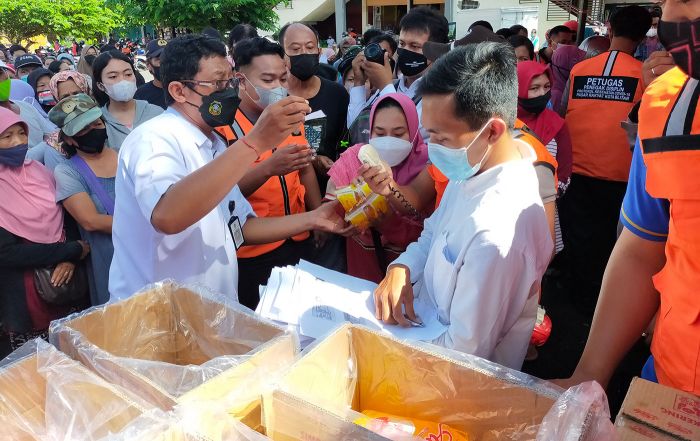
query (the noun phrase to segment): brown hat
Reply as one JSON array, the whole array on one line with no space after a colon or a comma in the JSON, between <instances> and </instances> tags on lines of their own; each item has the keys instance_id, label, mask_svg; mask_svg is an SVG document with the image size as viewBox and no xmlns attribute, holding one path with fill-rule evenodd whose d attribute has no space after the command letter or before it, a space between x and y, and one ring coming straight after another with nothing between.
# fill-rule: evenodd
<instances>
[{"instance_id":1,"label":"brown hat","mask_svg":"<svg viewBox=\"0 0 700 441\"><path fill-rule=\"evenodd\" d=\"M432 62L435 62L438 58L456 47L463 46L469 44L473 44L485 42L499 42L504 43L505 41L502 37L494 33L485 27L477 25L468 30L465 36L449 44L428 41L423 46L423 53L426 58Z\"/></svg>"}]
</instances>

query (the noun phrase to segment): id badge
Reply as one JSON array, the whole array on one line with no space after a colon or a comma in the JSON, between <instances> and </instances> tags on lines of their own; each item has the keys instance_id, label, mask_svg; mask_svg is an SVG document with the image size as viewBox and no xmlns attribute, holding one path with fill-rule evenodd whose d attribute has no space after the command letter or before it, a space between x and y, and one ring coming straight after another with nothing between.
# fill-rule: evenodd
<instances>
[{"instance_id":1,"label":"id badge","mask_svg":"<svg viewBox=\"0 0 700 441\"><path fill-rule=\"evenodd\" d=\"M232 216L228 223L228 227L233 240L236 251L238 251L244 242L244 238L240 221L237 216Z\"/></svg>"}]
</instances>

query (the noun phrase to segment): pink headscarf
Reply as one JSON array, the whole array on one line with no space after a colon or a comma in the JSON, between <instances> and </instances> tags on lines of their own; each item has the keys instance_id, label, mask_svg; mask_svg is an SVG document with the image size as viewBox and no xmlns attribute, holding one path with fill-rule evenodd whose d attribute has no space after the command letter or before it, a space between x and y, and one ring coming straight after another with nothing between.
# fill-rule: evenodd
<instances>
[{"instance_id":1,"label":"pink headscarf","mask_svg":"<svg viewBox=\"0 0 700 441\"><path fill-rule=\"evenodd\" d=\"M411 152L403 162L392 168L393 176L398 185L408 185L426 166L428 159L427 147L419 131L419 121L416 106L410 98L400 93L391 93L381 97L373 104L370 114L370 130L373 126L375 113L379 104L385 100L392 99L400 105L406 118L410 139L412 139L413 145ZM351 184L358 175L358 171L362 164L358 157L358 153L363 144L356 144L344 152L328 173L337 188Z\"/></svg>"},{"instance_id":2,"label":"pink headscarf","mask_svg":"<svg viewBox=\"0 0 700 441\"><path fill-rule=\"evenodd\" d=\"M63 239L63 213L56 201L56 187L52 173L39 163L32 160L26 160L23 166L14 169L0 164L0 192L3 196L0 205L0 226L11 233L35 243L49 244L58 242ZM8 109L0 107L0 134L15 124L22 124L27 131L27 124L16 114Z\"/></svg>"},{"instance_id":3,"label":"pink headscarf","mask_svg":"<svg viewBox=\"0 0 700 441\"><path fill-rule=\"evenodd\" d=\"M58 84L67 80L72 79L82 92L89 95L91 94L91 87L86 75L76 71L63 71L56 74L51 78L49 87L55 99L59 101L58 90Z\"/></svg>"}]
</instances>

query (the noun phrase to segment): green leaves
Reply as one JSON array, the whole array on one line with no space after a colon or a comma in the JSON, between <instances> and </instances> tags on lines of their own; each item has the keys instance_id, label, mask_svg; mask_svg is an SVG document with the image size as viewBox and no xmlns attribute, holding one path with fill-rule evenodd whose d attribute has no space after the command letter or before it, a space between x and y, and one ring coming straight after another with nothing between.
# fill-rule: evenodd
<instances>
[{"instance_id":1,"label":"green leaves","mask_svg":"<svg viewBox=\"0 0 700 441\"><path fill-rule=\"evenodd\" d=\"M264 30L274 30L277 18L274 8L280 0L0 0L0 34L12 41L23 41L39 35L64 38L91 39L110 33L113 29L124 26L140 26L149 24L161 27L184 27L196 30L209 26L222 30L228 30L238 23L247 23Z\"/></svg>"},{"instance_id":2,"label":"green leaves","mask_svg":"<svg viewBox=\"0 0 700 441\"><path fill-rule=\"evenodd\" d=\"M0 5L0 33L12 41L26 40L39 35L44 35L90 39L109 33L114 28L121 24L122 19L118 12L108 8L103 0L1 0Z\"/></svg>"},{"instance_id":3,"label":"green leaves","mask_svg":"<svg viewBox=\"0 0 700 441\"><path fill-rule=\"evenodd\" d=\"M124 11L128 11L129 20L130 24L138 26L148 24L164 27L184 27L196 30L209 26L222 30L226 30L241 22L249 23L259 28L269 30L273 29L276 23L277 17L274 8L279 0L107 0L112 4L119 4Z\"/></svg>"}]
</instances>

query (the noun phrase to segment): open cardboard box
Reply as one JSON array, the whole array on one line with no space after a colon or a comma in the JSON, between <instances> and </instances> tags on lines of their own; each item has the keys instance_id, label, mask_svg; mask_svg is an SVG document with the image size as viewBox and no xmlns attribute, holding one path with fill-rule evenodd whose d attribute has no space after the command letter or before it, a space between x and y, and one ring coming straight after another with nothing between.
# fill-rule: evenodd
<instances>
[{"instance_id":1,"label":"open cardboard box","mask_svg":"<svg viewBox=\"0 0 700 441\"><path fill-rule=\"evenodd\" d=\"M178 405L173 411L165 412L158 409L144 414L133 421L119 433L113 434L99 441L269 441L269 438L246 426L214 404L197 403L196 405Z\"/></svg>"},{"instance_id":2,"label":"open cardboard box","mask_svg":"<svg viewBox=\"0 0 700 441\"><path fill-rule=\"evenodd\" d=\"M0 369L0 440L24 441L42 439L72 439L89 441L99 439L107 434L119 431L149 409L148 405L125 391L108 383L76 362L41 340L36 340L26 344L8 357Z\"/></svg>"},{"instance_id":3,"label":"open cardboard box","mask_svg":"<svg viewBox=\"0 0 700 441\"><path fill-rule=\"evenodd\" d=\"M661 440L665 441L678 440L691 441L700 440L700 397L639 378L634 378L631 384L615 423L618 433L618 439L622 441Z\"/></svg>"},{"instance_id":4,"label":"open cardboard box","mask_svg":"<svg viewBox=\"0 0 700 441\"><path fill-rule=\"evenodd\" d=\"M261 430L261 398L263 389L274 376L292 363L298 351L298 338L271 322L258 318L250 311L213 294L184 287L171 282L163 282L126 300L93 308L52 323L50 329L50 340L62 351L92 369L108 381L134 391L149 402L167 411L179 403L221 401L232 415L254 429Z\"/></svg>"},{"instance_id":5,"label":"open cardboard box","mask_svg":"<svg viewBox=\"0 0 700 441\"><path fill-rule=\"evenodd\" d=\"M469 440L534 440L543 419L563 391L557 386L481 359L429 345L408 344L360 326L344 325L304 354L283 376L271 395L264 398L265 422L268 436L275 440L303 440L326 441L345 439L382 440L386 439L353 423L361 411L372 410L399 416L446 424L469 435ZM579 439L586 439L586 427L578 427Z\"/></svg>"}]
</instances>

